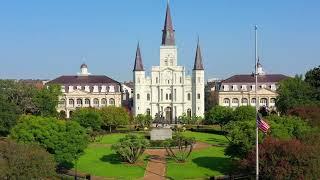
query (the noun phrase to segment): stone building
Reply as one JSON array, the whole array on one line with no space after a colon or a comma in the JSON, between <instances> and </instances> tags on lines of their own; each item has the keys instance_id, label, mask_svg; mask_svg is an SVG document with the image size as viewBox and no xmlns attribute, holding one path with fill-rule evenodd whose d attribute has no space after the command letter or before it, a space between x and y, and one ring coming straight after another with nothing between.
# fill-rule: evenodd
<instances>
[{"instance_id":1,"label":"stone building","mask_svg":"<svg viewBox=\"0 0 320 180\"><path fill-rule=\"evenodd\" d=\"M166 119L168 121L172 123L180 116L184 113L189 116L195 115L200 116L204 116L204 70L199 42L197 45L195 58L192 76L186 74L186 67L178 65L178 52L175 40L175 32L173 27L169 4L167 6L165 20L160 49L160 66L152 66L151 71L151 76L146 76L139 45L138 45L136 53L135 63L133 71L134 90L133 103L133 115L144 114L149 114L154 117L158 114L162 114Z\"/></svg>"},{"instance_id":2,"label":"stone building","mask_svg":"<svg viewBox=\"0 0 320 180\"><path fill-rule=\"evenodd\" d=\"M66 117L69 118L74 110L78 108L85 107L93 107L98 108L110 105L116 106L120 107L122 102L122 97L121 84L107 76L103 75L92 75L88 72L88 68L86 64L82 64L80 68L80 73L77 75L69 76L67 75L61 76L47 83L47 85L53 84L57 84L61 85L62 94L59 98L59 104L56 110L61 113L65 113Z\"/></svg>"},{"instance_id":3,"label":"stone building","mask_svg":"<svg viewBox=\"0 0 320 180\"><path fill-rule=\"evenodd\" d=\"M221 82L218 88L215 92L216 100L217 100L216 104L223 106L233 107L234 108L240 106L248 106L246 105L255 106L258 102L260 107L263 106L267 107L270 109L275 109L275 102L277 95L278 95L276 91L278 87L280 81L289 77L281 74L266 74L263 70L262 65L258 62L257 68L258 80L258 86L259 87L255 87L255 78L254 74L249 74L235 75L230 77L226 79ZM255 89L257 88L257 100L255 94Z\"/></svg>"}]
</instances>

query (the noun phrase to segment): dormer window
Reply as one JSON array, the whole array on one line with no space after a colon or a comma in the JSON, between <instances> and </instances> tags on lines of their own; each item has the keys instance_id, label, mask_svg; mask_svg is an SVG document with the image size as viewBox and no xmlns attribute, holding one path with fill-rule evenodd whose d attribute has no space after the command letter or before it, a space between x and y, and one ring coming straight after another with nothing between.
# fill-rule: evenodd
<instances>
[{"instance_id":1,"label":"dormer window","mask_svg":"<svg viewBox=\"0 0 320 180\"><path fill-rule=\"evenodd\" d=\"M237 91L238 90L237 85L232 85L232 89L233 91Z\"/></svg>"},{"instance_id":2,"label":"dormer window","mask_svg":"<svg viewBox=\"0 0 320 180\"><path fill-rule=\"evenodd\" d=\"M115 89L113 85L109 86L109 92L115 92Z\"/></svg>"},{"instance_id":3,"label":"dormer window","mask_svg":"<svg viewBox=\"0 0 320 180\"><path fill-rule=\"evenodd\" d=\"M274 84L273 83L270 87L271 90L275 91L276 89L276 85Z\"/></svg>"},{"instance_id":4,"label":"dormer window","mask_svg":"<svg viewBox=\"0 0 320 180\"><path fill-rule=\"evenodd\" d=\"M76 86L77 90L81 90L81 86L77 86L77 88Z\"/></svg>"},{"instance_id":5,"label":"dormer window","mask_svg":"<svg viewBox=\"0 0 320 180\"><path fill-rule=\"evenodd\" d=\"M224 91L228 91L229 90L229 86L227 85L223 85L223 89Z\"/></svg>"},{"instance_id":6,"label":"dormer window","mask_svg":"<svg viewBox=\"0 0 320 180\"><path fill-rule=\"evenodd\" d=\"M241 85L241 90L246 91L247 89L247 85Z\"/></svg>"}]
</instances>

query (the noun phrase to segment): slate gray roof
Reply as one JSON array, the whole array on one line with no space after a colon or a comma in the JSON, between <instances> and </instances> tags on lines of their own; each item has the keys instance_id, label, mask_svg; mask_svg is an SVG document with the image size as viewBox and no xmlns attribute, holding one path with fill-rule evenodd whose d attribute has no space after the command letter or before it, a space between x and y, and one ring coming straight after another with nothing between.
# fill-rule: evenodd
<instances>
[{"instance_id":1,"label":"slate gray roof","mask_svg":"<svg viewBox=\"0 0 320 180\"><path fill-rule=\"evenodd\" d=\"M136 53L135 62L133 71L144 71L142 60L140 49L139 43L138 42Z\"/></svg>"},{"instance_id":2,"label":"slate gray roof","mask_svg":"<svg viewBox=\"0 0 320 180\"><path fill-rule=\"evenodd\" d=\"M202 60L201 50L200 47L199 42L198 40L197 46L195 59L194 66L193 70L204 70Z\"/></svg>"},{"instance_id":3,"label":"slate gray roof","mask_svg":"<svg viewBox=\"0 0 320 180\"><path fill-rule=\"evenodd\" d=\"M98 84L103 84L112 83L121 84L107 76L103 75L89 75L87 76L61 76L47 83L52 84L74 84L81 85Z\"/></svg>"},{"instance_id":4,"label":"slate gray roof","mask_svg":"<svg viewBox=\"0 0 320 180\"><path fill-rule=\"evenodd\" d=\"M175 39L173 26L172 21L170 9L169 4L168 2L166 10L166 14L164 26L162 37L162 45L175 45Z\"/></svg>"},{"instance_id":5,"label":"slate gray roof","mask_svg":"<svg viewBox=\"0 0 320 180\"><path fill-rule=\"evenodd\" d=\"M243 74L241 75L236 75L232 76L229 78L222 81L222 83L253 83L255 82L255 78L253 75L247 74ZM280 74L267 74L265 75L259 75L258 78L258 82L261 83L274 82L278 82L285 79L286 79L290 77Z\"/></svg>"}]
</instances>

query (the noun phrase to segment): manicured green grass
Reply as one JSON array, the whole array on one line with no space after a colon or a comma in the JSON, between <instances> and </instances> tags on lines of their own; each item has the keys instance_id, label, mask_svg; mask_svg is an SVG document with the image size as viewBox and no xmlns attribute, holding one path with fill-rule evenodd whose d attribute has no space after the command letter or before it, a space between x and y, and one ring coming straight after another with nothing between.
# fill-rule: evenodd
<instances>
[{"instance_id":1,"label":"manicured green grass","mask_svg":"<svg viewBox=\"0 0 320 180\"><path fill-rule=\"evenodd\" d=\"M94 176L98 176L119 179L138 179L143 177L147 161L143 161L143 156L138 164L139 165L132 165L125 163L121 162L118 156L112 151L110 146L114 143L118 142L118 140L127 134L123 134L117 133L115 134L105 135L100 142L96 143L91 143L85 151L84 155L79 158L77 165L79 171L84 173L88 173Z\"/></svg>"},{"instance_id":2,"label":"manicured green grass","mask_svg":"<svg viewBox=\"0 0 320 180\"><path fill-rule=\"evenodd\" d=\"M195 132L187 131L182 133L184 134L182 135L189 137L195 137L196 139L196 141L204 142L210 144L218 146L224 146L228 145L228 141L225 136L221 135L207 133Z\"/></svg>"},{"instance_id":3,"label":"manicured green grass","mask_svg":"<svg viewBox=\"0 0 320 180\"><path fill-rule=\"evenodd\" d=\"M167 165L167 176L171 179L177 180L184 179L206 179L211 176L215 176L222 175L227 172L231 165L230 159L224 156L224 147L211 147L209 148L198 151L194 151L185 163L177 163L172 160L168 160Z\"/></svg>"},{"instance_id":4,"label":"manicured green grass","mask_svg":"<svg viewBox=\"0 0 320 180\"><path fill-rule=\"evenodd\" d=\"M126 136L128 134L122 133L111 133L113 134L108 134L103 136L101 140L96 143L101 144L113 144L118 142L119 140L120 139ZM133 134L136 134L140 136L144 136L145 133L143 131L141 132L133 132Z\"/></svg>"}]
</instances>

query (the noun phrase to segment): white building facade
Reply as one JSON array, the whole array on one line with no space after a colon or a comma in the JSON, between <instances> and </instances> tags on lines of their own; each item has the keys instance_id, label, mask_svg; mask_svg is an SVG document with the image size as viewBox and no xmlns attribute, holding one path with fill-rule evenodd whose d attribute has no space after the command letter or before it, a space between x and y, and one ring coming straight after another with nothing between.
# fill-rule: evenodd
<instances>
[{"instance_id":1,"label":"white building facade","mask_svg":"<svg viewBox=\"0 0 320 180\"><path fill-rule=\"evenodd\" d=\"M153 66L151 70L151 76L146 76L145 70L143 66L139 45L138 45L136 54L135 63L133 71L134 92L133 97L133 115L144 114L148 114L154 117L158 114L163 115L167 121L172 123L176 122L176 119L184 113L189 116L204 116L204 71L199 43L198 43L192 76L186 74L186 67L178 65L178 51L175 42L174 32L171 18L169 5L167 5L166 15L162 38L162 42L160 48L160 66Z\"/></svg>"},{"instance_id":2,"label":"white building facade","mask_svg":"<svg viewBox=\"0 0 320 180\"><path fill-rule=\"evenodd\" d=\"M57 111L62 115L65 114L66 118L70 118L75 110L79 108L91 107L96 108L100 108L106 106L114 106L121 107L122 103L122 97L121 84L107 76L103 75L92 75L88 72L88 68L86 64L82 64L80 68L80 73L75 76L61 76L47 83L47 85L53 84L57 84L61 85L62 94L59 98L59 103L57 107Z\"/></svg>"}]
</instances>

